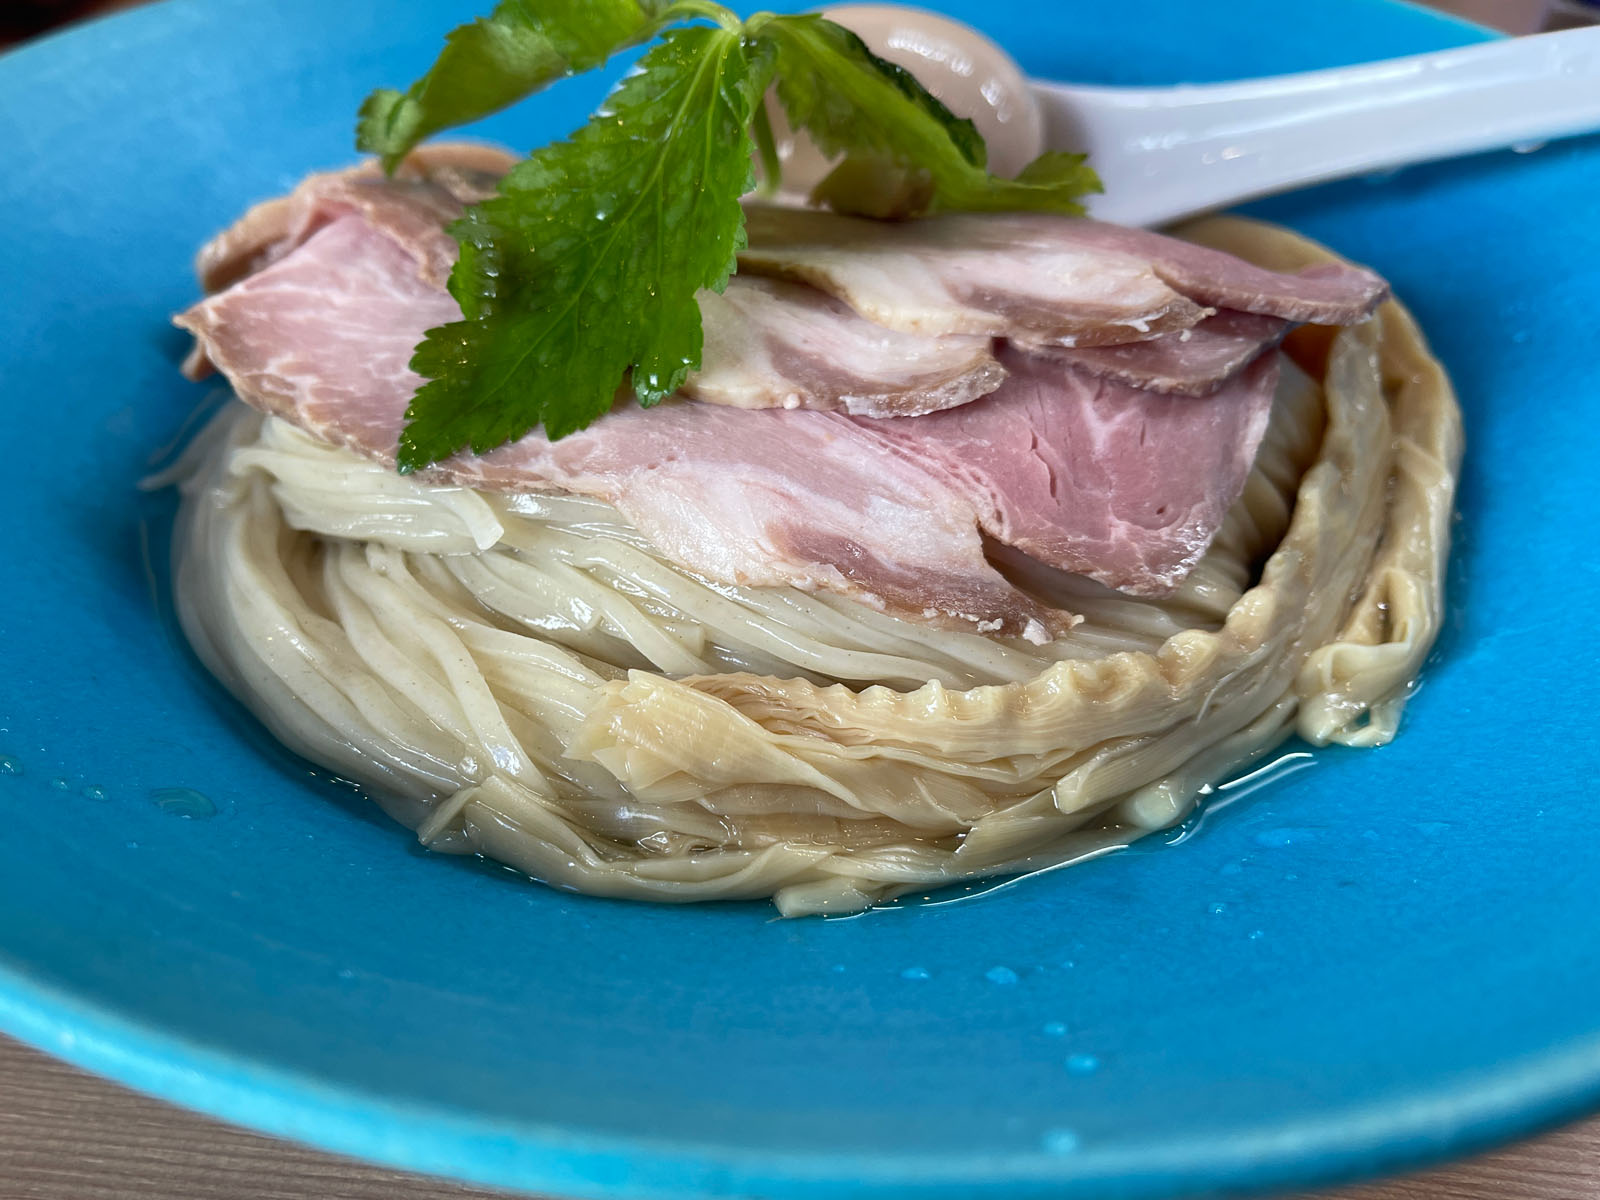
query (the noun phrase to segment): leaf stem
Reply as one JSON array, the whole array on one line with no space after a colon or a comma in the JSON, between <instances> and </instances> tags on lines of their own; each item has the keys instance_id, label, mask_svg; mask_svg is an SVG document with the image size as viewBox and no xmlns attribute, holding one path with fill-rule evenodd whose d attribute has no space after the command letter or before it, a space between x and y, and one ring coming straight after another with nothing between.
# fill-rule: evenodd
<instances>
[{"instance_id":1,"label":"leaf stem","mask_svg":"<svg viewBox=\"0 0 1600 1200\"><path fill-rule=\"evenodd\" d=\"M782 171L782 161L778 151L765 100L759 98L755 105L750 132L759 152L763 176L759 194L772 196L781 185Z\"/></svg>"},{"instance_id":2,"label":"leaf stem","mask_svg":"<svg viewBox=\"0 0 1600 1200\"><path fill-rule=\"evenodd\" d=\"M661 13L657 26L663 26L675 20L698 17L702 17L713 21L725 29L736 31L742 30L743 22L738 15L726 7L711 0L674 0Z\"/></svg>"}]
</instances>

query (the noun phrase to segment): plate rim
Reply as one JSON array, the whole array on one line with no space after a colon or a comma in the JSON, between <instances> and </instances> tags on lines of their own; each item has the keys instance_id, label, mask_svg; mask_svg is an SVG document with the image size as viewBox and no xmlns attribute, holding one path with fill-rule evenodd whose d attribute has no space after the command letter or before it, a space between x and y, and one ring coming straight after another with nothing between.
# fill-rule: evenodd
<instances>
[{"instance_id":1,"label":"plate rim","mask_svg":"<svg viewBox=\"0 0 1600 1200\"><path fill-rule=\"evenodd\" d=\"M1252 1192L1337 1185L1392 1171L1431 1166L1546 1130L1600 1109L1600 1031L1583 1046L1566 1045L1508 1071L1491 1065L1476 1086L1418 1093L1405 1104L1354 1105L1250 1139L1231 1137L1218 1149L1202 1140L1164 1141L1160 1153L1134 1147L1114 1154L1093 1152L929 1159L926 1155L769 1154L725 1144L589 1133L540 1122L495 1122L430 1106L395 1102L371 1091L258 1062L126 1017L34 981L5 961L0 950L0 1032L101 1077L226 1122L365 1161L456 1181L564 1197L604 1200L681 1200L712 1195L757 1195L789 1200L847 1196L868 1200L1151 1200L1193 1193Z\"/></svg>"}]
</instances>

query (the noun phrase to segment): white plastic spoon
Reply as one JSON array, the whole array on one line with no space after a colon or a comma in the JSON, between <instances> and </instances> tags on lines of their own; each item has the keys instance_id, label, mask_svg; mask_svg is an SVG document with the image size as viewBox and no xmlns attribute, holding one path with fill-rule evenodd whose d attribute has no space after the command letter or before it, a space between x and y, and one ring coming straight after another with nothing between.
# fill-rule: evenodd
<instances>
[{"instance_id":1,"label":"white plastic spoon","mask_svg":"<svg viewBox=\"0 0 1600 1200\"><path fill-rule=\"evenodd\" d=\"M968 26L922 10L886 5L847 5L826 9L827 15L854 30L879 54L908 68L958 114L971 117L989 142L994 169L1012 171L1045 148L1087 151L1106 191L1088 202L1093 216L1126 224L1153 225L1304 185L1481 151L1600 131L1600 27L1550 33L1349 67L1222 84L1152 88L1089 87L1028 80L1003 50Z\"/></svg>"}]
</instances>

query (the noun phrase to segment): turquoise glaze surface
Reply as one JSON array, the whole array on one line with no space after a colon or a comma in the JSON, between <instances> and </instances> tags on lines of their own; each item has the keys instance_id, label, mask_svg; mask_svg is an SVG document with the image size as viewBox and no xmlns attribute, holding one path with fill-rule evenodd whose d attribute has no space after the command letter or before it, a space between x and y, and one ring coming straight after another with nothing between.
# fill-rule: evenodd
<instances>
[{"instance_id":1,"label":"turquoise glaze surface","mask_svg":"<svg viewBox=\"0 0 1600 1200\"><path fill-rule=\"evenodd\" d=\"M200 241L252 202L350 157L354 109L370 87L410 81L472 4L450 0L176 0L68 32L0 58L0 297L0 421L7 458L0 672L0 1028L122 1081L243 1123L390 1163L557 1194L621 1197L1156 1197L1296 1186L1414 1164L1516 1135L1600 1103L1600 812L1595 800L1595 425L1600 416L1600 222L1594 218L1600 147L1593 139L1329 186L1253 207L1380 269L1417 313L1459 384L1470 433L1446 632L1393 746L1290 758L1264 787L1235 787L1188 833L1007 887L840 920L779 921L760 903L672 909L562 895L478 864L424 853L364 799L279 751L198 669L161 610L168 500L140 496L134 485L206 391L177 377L184 341L166 319L196 296L188 262ZM942 6L984 27L1039 76L1125 84L1205 80L1331 65L1467 42L1481 33L1383 0L1088 3L991 0ZM584 78L485 125L484 133L526 147L577 124L604 88Z\"/></svg>"}]
</instances>

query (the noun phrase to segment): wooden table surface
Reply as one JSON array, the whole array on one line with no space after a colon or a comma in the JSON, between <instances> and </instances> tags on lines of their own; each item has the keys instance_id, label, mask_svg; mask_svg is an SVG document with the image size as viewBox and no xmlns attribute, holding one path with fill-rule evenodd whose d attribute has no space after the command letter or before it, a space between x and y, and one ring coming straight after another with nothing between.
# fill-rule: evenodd
<instances>
[{"instance_id":1,"label":"wooden table surface","mask_svg":"<svg viewBox=\"0 0 1600 1200\"><path fill-rule=\"evenodd\" d=\"M475 1200L499 1195L373 1167L230 1127L125 1090L0 1036L0 1200ZM1600 1122L1597 1118L1465 1163L1412 1176L1323 1194L1322 1200L1600 1200ZM1431 0L1437 5L1520 34L1535 29L1545 8L1543 0ZM5 22L28 9L81 12L94 5L39 2L14 8L0 0L0 41L8 31Z\"/></svg>"}]
</instances>

